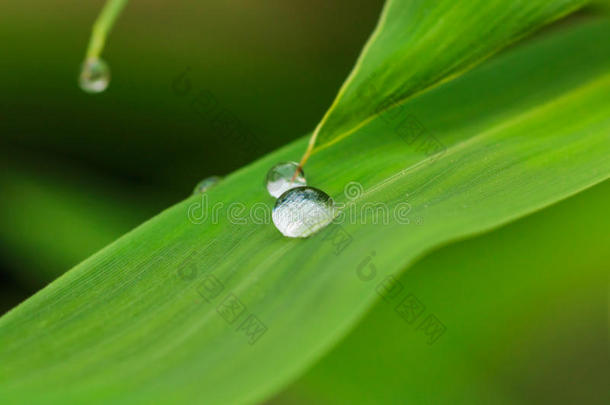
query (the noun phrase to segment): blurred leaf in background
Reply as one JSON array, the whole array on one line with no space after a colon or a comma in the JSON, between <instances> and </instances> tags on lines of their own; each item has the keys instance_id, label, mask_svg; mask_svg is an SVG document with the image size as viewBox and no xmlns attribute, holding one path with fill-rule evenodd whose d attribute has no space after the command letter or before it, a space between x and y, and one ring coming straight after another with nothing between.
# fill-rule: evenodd
<instances>
[{"instance_id":1,"label":"blurred leaf in background","mask_svg":"<svg viewBox=\"0 0 610 405\"><path fill-rule=\"evenodd\" d=\"M58 166L37 167L36 162L21 162L3 166L0 178L3 193L0 202L0 222L4 225L0 230L0 252L16 271L15 275L28 287L37 289L56 278L69 268L84 255L90 255L115 239L119 235L143 222L153 213L163 208L159 204L163 194L154 190L118 189L115 184L94 173L81 171L77 173L59 170ZM5 157L4 163L12 159Z\"/></svg>"}]
</instances>

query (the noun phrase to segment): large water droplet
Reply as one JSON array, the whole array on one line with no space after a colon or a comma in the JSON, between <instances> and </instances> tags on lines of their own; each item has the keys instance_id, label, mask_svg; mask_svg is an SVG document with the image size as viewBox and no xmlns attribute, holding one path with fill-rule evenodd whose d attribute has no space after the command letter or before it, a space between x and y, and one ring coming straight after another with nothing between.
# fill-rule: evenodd
<instances>
[{"instance_id":1,"label":"large water droplet","mask_svg":"<svg viewBox=\"0 0 610 405\"><path fill-rule=\"evenodd\" d=\"M110 79L110 70L106 62L98 58L94 58L92 59L88 59L83 63L80 75L79 76L79 84L82 90L88 93L99 93L104 91L108 86Z\"/></svg>"},{"instance_id":2,"label":"large water droplet","mask_svg":"<svg viewBox=\"0 0 610 405\"><path fill-rule=\"evenodd\" d=\"M294 178L294 182L292 179L298 167L297 162L283 162L285 163L280 163L270 169L266 178L266 187L271 196L277 198L287 191L294 188L299 187L306 186L306 181L304 172L300 170L298 175Z\"/></svg>"},{"instance_id":3,"label":"large water droplet","mask_svg":"<svg viewBox=\"0 0 610 405\"><path fill-rule=\"evenodd\" d=\"M204 179L197 184L194 189L193 194L199 194L203 193L208 190L215 185L221 180L221 177L217 176L211 176Z\"/></svg>"},{"instance_id":4,"label":"large water droplet","mask_svg":"<svg viewBox=\"0 0 610 405\"><path fill-rule=\"evenodd\" d=\"M297 187L286 192L279 197L273 209L272 215L272 219L277 229L285 236L295 238L299 237L303 238L307 237L331 223L335 217L336 213L333 201L327 194L320 190L312 187Z\"/></svg>"}]
</instances>

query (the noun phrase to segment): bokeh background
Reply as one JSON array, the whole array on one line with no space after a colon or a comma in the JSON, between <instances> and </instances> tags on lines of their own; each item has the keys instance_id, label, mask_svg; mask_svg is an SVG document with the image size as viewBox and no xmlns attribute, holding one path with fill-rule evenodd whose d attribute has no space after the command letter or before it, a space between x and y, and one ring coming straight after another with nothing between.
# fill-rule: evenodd
<instances>
[{"instance_id":1,"label":"bokeh background","mask_svg":"<svg viewBox=\"0 0 610 405\"><path fill-rule=\"evenodd\" d=\"M103 56L110 66L113 78L107 92L88 96L77 87L77 77L93 23L104 2L67 0L11 0L0 2L0 269L0 312L4 312L88 256L163 209L188 196L197 182L206 176L227 174L260 156L310 132L327 109L376 22L383 0L319 0L133 1L128 4L109 37ZM236 128L218 125L215 120L217 112L232 117ZM254 137L257 144L240 145L239 136ZM201 101L204 94L216 107ZM184 91L186 81L190 83L190 91Z\"/></svg>"}]
</instances>

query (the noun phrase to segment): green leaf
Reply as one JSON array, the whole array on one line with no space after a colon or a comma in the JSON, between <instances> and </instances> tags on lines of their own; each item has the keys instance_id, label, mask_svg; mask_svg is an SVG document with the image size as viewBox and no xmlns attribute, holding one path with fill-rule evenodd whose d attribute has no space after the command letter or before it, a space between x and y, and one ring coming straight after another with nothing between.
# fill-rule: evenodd
<instances>
[{"instance_id":1,"label":"green leaf","mask_svg":"<svg viewBox=\"0 0 610 405\"><path fill-rule=\"evenodd\" d=\"M351 73L340 90L333 103L312 135L301 164L314 152L352 134L384 111L423 91L457 76L517 39L550 22L577 9L588 1L582 0L536 0L520 1L486 0L455 1L451 0L387 0L378 25L368 41Z\"/></svg>"},{"instance_id":2,"label":"green leaf","mask_svg":"<svg viewBox=\"0 0 610 405\"><path fill-rule=\"evenodd\" d=\"M493 232L437 250L417 263L398 278L394 288L382 290L384 297L344 340L273 403L294 403L293 398L305 403L334 404L406 403L465 404L479 403L508 404L574 403L605 404L609 402L606 359L598 354L607 351L607 270L610 258L607 240L610 218L607 214L607 203L610 199L610 181L601 184L563 202ZM420 327L427 316L434 316L443 324L434 343L428 344L433 331L429 335ZM418 304L408 316L400 309L403 302ZM383 280L373 280L371 284L379 285Z\"/></svg>"},{"instance_id":3,"label":"green leaf","mask_svg":"<svg viewBox=\"0 0 610 405\"><path fill-rule=\"evenodd\" d=\"M427 251L451 241L494 228L563 199L609 177L610 153L609 46L610 28L607 22L590 22L514 50L468 74L383 114L342 142L321 152L308 168L309 183L330 193L339 203L348 201L342 190L351 181L358 181L365 191L353 201L357 221L333 225L306 240L286 239L261 216L261 207L274 205L261 183L268 169L277 162L293 158L306 143L305 138L232 174L207 194L208 209L223 203L218 220L193 224L193 211L204 197L194 196L160 214L79 265L0 319L0 395L6 403L173 403L197 400L206 403L251 403L268 397L301 373L342 338L378 299L374 286L359 279L356 271L375 252L376 278L398 273ZM409 135L412 128L424 128L423 138L444 147L444 153L429 156ZM266 326L266 332L252 345L241 327L251 314ZM239 215L229 204L240 203L258 213L241 224L226 215ZM339 254L330 235L338 229L348 233L352 242ZM237 319L223 317L225 304L239 301L243 310ZM391 216L387 224L376 222L370 204L378 204ZM405 204L409 203L408 224L404 222Z\"/></svg>"}]
</instances>

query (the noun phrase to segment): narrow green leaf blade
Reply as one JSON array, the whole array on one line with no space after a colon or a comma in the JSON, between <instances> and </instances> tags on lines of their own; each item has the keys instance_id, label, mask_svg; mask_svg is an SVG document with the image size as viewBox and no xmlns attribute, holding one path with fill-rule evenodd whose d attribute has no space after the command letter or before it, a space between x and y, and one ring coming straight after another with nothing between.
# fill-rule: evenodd
<instances>
[{"instance_id":1,"label":"narrow green leaf blade","mask_svg":"<svg viewBox=\"0 0 610 405\"><path fill-rule=\"evenodd\" d=\"M427 256L397 278L393 288L381 289L382 297L372 310L340 344L278 398L273 404L293 403L289 399L296 398L303 403L336 404L404 403L463 404L481 403L508 404L577 403L604 404L610 402L607 384L609 370L606 357L599 354L607 352L607 270L610 263L607 235L610 224L607 207L610 196L610 182L606 181L563 202L490 233L444 247ZM438 329L421 327L430 316L436 318L441 324ZM382 280L371 280L371 284L381 284Z\"/></svg>"},{"instance_id":2,"label":"narrow green leaf blade","mask_svg":"<svg viewBox=\"0 0 610 405\"><path fill-rule=\"evenodd\" d=\"M586 0L529 0L525 1L481 0L456 1L450 0L388 0L377 27L365 47L356 65L314 134L316 149L322 148L351 134L387 109L429 88L458 75L524 35L582 6Z\"/></svg>"}]
</instances>

